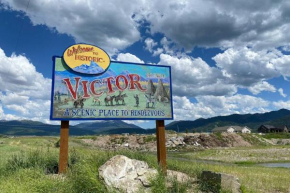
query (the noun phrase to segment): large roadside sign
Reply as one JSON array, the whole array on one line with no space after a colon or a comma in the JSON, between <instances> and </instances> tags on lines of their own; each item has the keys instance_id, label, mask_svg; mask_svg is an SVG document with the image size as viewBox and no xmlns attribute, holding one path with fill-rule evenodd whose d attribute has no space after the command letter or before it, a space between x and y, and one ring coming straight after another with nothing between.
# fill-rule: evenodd
<instances>
[{"instance_id":1,"label":"large roadside sign","mask_svg":"<svg viewBox=\"0 0 290 193\"><path fill-rule=\"evenodd\" d=\"M95 46L86 44L76 44L66 49L64 53L63 57L53 57L53 72L51 102L51 112L50 116L51 120L110 120L114 119L129 120L173 120L171 76L171 70L169 66L145 64L111 61L107 53L101 49Z\"/></svg>"}]
</instances>

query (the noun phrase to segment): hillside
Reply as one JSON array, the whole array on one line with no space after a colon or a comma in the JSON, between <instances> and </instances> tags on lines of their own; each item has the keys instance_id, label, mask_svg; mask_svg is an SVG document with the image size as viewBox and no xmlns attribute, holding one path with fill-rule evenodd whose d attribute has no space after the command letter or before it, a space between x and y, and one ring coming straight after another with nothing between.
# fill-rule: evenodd
<instances>
[{"instance_id":1,"label":"hillside","mask_svg":"<svg viewBox=\"0 0 290 193\"><path fill-rule=\"evenodd\" d=\"M60 130L60 126L59 125L55 125L45 124L44 123L27 120L23 120L19 121L0 121L0 134L7 135L13 135L17 136L22 135L27 135L46 136L55 136L59 135ZM70 126L70 135L93 135L94 133L93 131L80 129L74 126Z\"/></svg>"},{"instance_id":2,"label":"hillside","mask_svg":"<svg viewBox=\"0 0 290 193\"><path fill-rule=\"evenodd\" d=\"M95 122L85 122L74 126L70 125L70 135L83 135L106 134L111 134L132 133L146 133L146 130L139 127L133 124L128 124L122 121L97 121ZM13 135L17 136L22 135L50 136L58 136L60 132L60 125L54 125L46 124L39 122L29 120L13 121L5 121L1 120L0 123L0 134L7 135Z\"/></svg>"},{"instance_id":3,"label":"hillside","mask_svg":"<svg viewBox=\"0 0 290 193\"><path fill-rule=\"evenodd\" d=\"M261 124L266 124L278 126L281 125L286 125L290 126L290 111L285 109L281 109L281 110L264 113L248 114L240 115L236 114L225 116L219 116L206 119L201 118L193 121L175 121L165 126L167 130L173 130L177 131L179 127L179 132L184 132L187 128L191 133L194 129L197 132L209 132L216 127L231 125L247 126L251 128L255 132ZM83 135L106 134L114 134L131 133L142 134L155 133L155 128L151 129L144 129L140 127L133 124L129 124L125 122L118 120L112 120L110 121L103 121L85 122L78 124L74 126L70 126L70 135ZM0 134L9 135L26 135L49 136L59 136L60 126L58 125L54 125L46 124L39 122L29 120L13 121L6 121L0 120Z\"/></svg>"},{"instance_id":4,"label":"hillside","mask_svg":"<svg viewBox=\"0 0 290 193\"><path fill-rule=\"evenodd\" d=\"M286 109L281 109L277 111L266 112L268 113L245 114L244 115L236 114L225 116L219 116L206 119L201 118L193 121L175 121L167 125L166 128L168 130L173 130L177 131L179 127L180 132L187 129L192 131L193 129L198 132L202 131L206 132L210 132L213 128L218 127L230 125L247 126L256 131L261 124L280 125L290 125L290 111Z\"/></svg>"}]
</instances>

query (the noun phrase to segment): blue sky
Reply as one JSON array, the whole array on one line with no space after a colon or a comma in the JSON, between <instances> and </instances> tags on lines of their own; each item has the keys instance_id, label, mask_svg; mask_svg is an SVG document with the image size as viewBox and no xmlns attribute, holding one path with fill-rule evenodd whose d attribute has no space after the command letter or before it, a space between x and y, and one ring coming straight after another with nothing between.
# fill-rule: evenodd
<instances>
[{"instance_id":1,"label":"blue sky","mask_svg":"<svg viewBox=\"0 0 290 193\"><path fill-rule=\"evenodd\" d=\"M106 50L113 60L129 62L148 63L167 65L172 67L175 120L191 120L235 113L260 113L283 108L290 109L290 90L289 86L290 66L290 3L285 0L278 1L270 0L244 1L233 0L230 4L225 1L178 0L160 1L141 1L135 4L125 0L120 6L117 0L96 1L69 1L59 0L54 2L46 0L30 1L28 8L28 1L14 0L3 0L0 4L0 111L0 119L30 119L50 123L49 117L52 68L52 55L61 56L66 48L75 43L87 43L96 45ZM142 121L132 122L146 128L154 127L154 122Z\"/></svg>"}]
</instances>

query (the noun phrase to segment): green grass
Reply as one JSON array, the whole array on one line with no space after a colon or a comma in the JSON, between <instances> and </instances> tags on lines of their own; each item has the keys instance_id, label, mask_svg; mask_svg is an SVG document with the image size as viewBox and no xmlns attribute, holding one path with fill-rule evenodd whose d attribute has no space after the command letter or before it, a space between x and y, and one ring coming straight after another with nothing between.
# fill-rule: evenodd
<instances>
[{"instance_id":1,"label":"green grass","mask_svg":"<svg viewBox=\"0 0 290 193\"><path fill-rule=\"evenodd\" d=\"M57 192L66 193L70 192L74 193L81 192L108 192L102 181L98 177L98 168L114 155L121 154L131 158L146 161L150 167L158 168L155 154L142 152L124 151L105 151L99 150L93 146L83 145L77 137L71 137L69 145L70 149L69 169L66 175L62 176L55 175L58 159L59 149L53 145L58 141L57 137L23 137L19 138L0 138L4 143L0 145L0 193L17 192L23 193L30 192ZM267 168L255 165L259 157L262 158L267 156L272 160L278 158L283 153L285 154L284 158L289 158L290 151L286 146L281 147L270 147L214 149L197 152L175 154L175 157L170 156L167 160L168 169L184 172L195 179L199 179L203 170L208 170L226 173L237 176L240 180L244 192L288 192L290 187L288 181L290 169L276 168ZM165 182L164 176L159 175L151 182L153 192L184 192L189 189L195 192L198 188L196 182L181 184L173 180L171 189L164 186ZM208 163L204 162L194 161L195 158L207 160L219 160L221 164ZM184 157L188 160L180 160L179 157ZM235 158L249 158L244 160ZM224 161L231 164L223 164ZM277 159L279 162L284 160ZM250 160L254 157L254 161Z\"/></svg>"},{"instance_id":2,"label":"green grass","mask_svg":"<svg viewBox=\"0 0 290 193\"><path fill-rule=\"evenodd\" d=\"M262 135L260 136L266 139L290 139L290 134L288 133L267 133L264 135Z\"/></svg>"},{"instance_id":3,"label":"green grass","mask_svg":"<svg viewBox=\"0 0 290 193\"><path fill-rule=\"evenodd\" d=\"M221 162L229 163L244 162L253 162L257 163L272 162L290 162L290 146L261 146L257 147L245 147L227 148L223 148L211 149L193 152L186 152L179 154L172 154L173 158L178 156L182 158L196 160L196 159L201 160L207 160Z\"/></svg>"},{"instance_id":4,"label":"green grass","mask_svg":"<svg viewBox=\"0 0 290 193\"><path fill-rule=\"evenodd\" d=\"M265 146L269 145L269 144L262 140L261 140L259 136L257 138L257 135L253 134L247 134L239 133L240 136L244 138L243 139L250 143L251 144L257 146Z\"/></svg>"},{"instance_id":5,"label":"green grass","mask_svg":"<svg viewBox=\"0 0 290 193\"><path fill-rule=\"evenodd\" d=\"M155 136L150 135L146 136L145 141L144 139L145 143L156 141L156 136Z\"/></svg>"}]
</instances>

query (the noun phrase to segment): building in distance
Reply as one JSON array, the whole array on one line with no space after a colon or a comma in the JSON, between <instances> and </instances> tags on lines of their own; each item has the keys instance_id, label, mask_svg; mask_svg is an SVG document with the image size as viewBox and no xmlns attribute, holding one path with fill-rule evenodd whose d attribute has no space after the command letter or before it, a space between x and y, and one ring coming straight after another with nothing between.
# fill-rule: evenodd
<instances>
[{"instance_id":1,"label":"building in distance","mask_svg":"<svg viewBox=\"0 0 290 193\"><path fill-rule=\"evenodd\" d=\"M258 132L261 133L287 133L289 132L289 128L286 125L282 126L278 126L266 125L262 125L258 128Z\"/></svg>"},{"instance_id":2,"label":"building in distance","mask_svg":"<svg viewBox=\"0 0 290 193\"><path fill-rule=\"evenodd\" d=\"M220 132L235 133L251 133L251 129L249 127L245 126L226 126L222 127L217 127L212 130L212 132Z\"/></svg>"}]
</instances>

